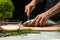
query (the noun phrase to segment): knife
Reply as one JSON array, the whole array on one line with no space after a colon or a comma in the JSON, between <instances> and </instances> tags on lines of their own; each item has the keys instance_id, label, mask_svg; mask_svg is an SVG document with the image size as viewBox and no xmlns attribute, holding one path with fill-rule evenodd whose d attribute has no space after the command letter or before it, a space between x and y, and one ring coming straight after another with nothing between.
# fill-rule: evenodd
<instances>
[{"instance_id":1,"label":"knife","mask_svg":"<svg viewBox=\"0 0 60 40\"><path fill-rule=\"evenodd\" d=\"M31 20L30 19L30 16L29 14L27 21Z\"/></svg>"}]
</instances>

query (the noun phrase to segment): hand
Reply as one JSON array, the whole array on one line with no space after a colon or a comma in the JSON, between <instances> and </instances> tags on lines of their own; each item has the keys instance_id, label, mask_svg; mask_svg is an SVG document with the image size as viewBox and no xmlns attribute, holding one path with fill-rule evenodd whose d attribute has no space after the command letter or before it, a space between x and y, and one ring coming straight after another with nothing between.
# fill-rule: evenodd
<instances>
[{"instance_id":1,"label":"hand","mask_svg":"<svg viewBox=\"0 0 60 40\"><path fill-rule=\"evenodd\" d=\"M34 9L36 4L35 5L35 1L30 2L26 7L25 5L25 14L26 12L28 17L29 15Z\"/></svg>"},{"instance_id":2,"label":"hand","mask_svg":"<svg viewBox=\"0 0 60 40\"><path fill-rule=\"evenodd\" d=\"M33 25L38 26L39 25L40 26L44 26L45 23L49 18L48 14L49 16L48 12L46 13L47 12L40 14L36 16L30 24L30 25L35 24Z\"/></svg>"}]
</instances>

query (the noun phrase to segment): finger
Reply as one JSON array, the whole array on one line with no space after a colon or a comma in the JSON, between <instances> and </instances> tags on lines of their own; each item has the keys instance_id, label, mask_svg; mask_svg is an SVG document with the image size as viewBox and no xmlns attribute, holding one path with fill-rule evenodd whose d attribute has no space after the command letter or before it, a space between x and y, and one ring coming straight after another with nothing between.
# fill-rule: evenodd
<instances>
[{"instance_id":1,"label":"finger","mask_svg":"<svg viewBox=\"0 0 60 40\"><path fill-rule=\"evenodd\" d=\"M27 14L28 17L30 12L30 7L28 7Z\"/></svg>"},{"instance_id":2,"label":"finger","mask_svg":"<svg viewBox=\"0 0 60 40\"><path fill-rule=\"evenodd\" d=\"M30 24L30 25L34 24L36 20L38 17L37 15L37 17L33 19L33 20Z\"/></svg>"},{"instance_id":3,"label":"finger","mask_svg":"<svg viewBox=\"0 0 60 40\"><path fill-rule=\"evenodd\" d=\"M43 18L41 22L41 26L44 26L46 20Z\"/></svg>"},{"instance_id":4,"label":"finger","mask_svg":"<svg viewBox=\"0 0 60 40\"><path fill-rule=\"evenodd\" d=\"M32 12L35 7L31 7L30 10L30 14Z\"/></svg>"},{"instance_id":5,"label":"finger","mask_svg":"<svg viewBox=\"0 0 60 40\"><path fill-rule=\"evenodd\" d=\"M46 22L45 18L42 18L40 22L40 26L44 26L45 20Z\"/></svg>"},{"instance_id":6,"label":"finger","mask_svg":"<svg viewBox=\"0 0 60 40\"><path fill-rule=\"evenodd\" d=\"M27 7L25 7L25 13L27 13Z\"/></svg>"},{"instance_id":7,"label":"finger","mask_svg":"<svg viewBox=\"0 0 60 40\"><path fill-rule=\"evenodd\" d=\"M40 25L41 27L42 25L43 18L41 16Z\"/></svg>"},{"instance_id":8,"label":"finger","mask_svg":"<svg viewBox=\"0 0 60 40\"><path fill-rule=\"evenodd\" d=\"M39 21L42 19L40 17L36 20L35 25L36 26L40 25L39 24Z\"/></svg>"},{"instance_id":9,"label":"finger","mask_svg":"<svg viewBox=\"0 0 60 40\"><path fill-rule=\"evenodd\" d=\"M46 21L49 19L43 19L43 21L42 25L44 26Z\"/></svg>"}]
</instances>

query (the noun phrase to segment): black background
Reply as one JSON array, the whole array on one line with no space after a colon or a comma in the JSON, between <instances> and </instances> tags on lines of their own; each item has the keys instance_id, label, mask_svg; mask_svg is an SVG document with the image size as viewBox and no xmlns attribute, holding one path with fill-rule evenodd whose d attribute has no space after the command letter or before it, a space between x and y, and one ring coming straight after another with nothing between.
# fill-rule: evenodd
<instances>
[{"instance_id":1,"label":"black background","mask_svg":"<svg viewBox=\"0 0 60 40\"><path fill-rule=\"evenodd\" d=\"M25 7L31 0L27 1L29 0L12 0L13 3L15 7L15 9L13 13L13 17L9 20L19 20L23 21L23 22L27 20L27 17L25 11L24 13ZM37 6L36 7L30 15L30 19L35 18L36 15L40 13L44 12L45 8L44 10L45 6L45 3L44 2L42 3L37 4Z\"/></svg>"},{"instance_id":2,"label":"black background","mask_svg":"<svg viewBox=\"0 0 60 40\"><path fill-rule=\"evenodd\" d=\"M12 1L14 5L15 9L13 13L13 17L9 20L20 20L24 22L27 21L27 17L25 11L24 13L25 7L31 0L12 0ZM38 4L37 5L36 7L30 15L30 19L35 18L35 16L45 11L46 1L43 2ZM53 17L52 19L54 20ZM57 20L59 20L58 18ZM55 17L55 19L56 19L56 18Z\"/></svg>"}]
</instances>

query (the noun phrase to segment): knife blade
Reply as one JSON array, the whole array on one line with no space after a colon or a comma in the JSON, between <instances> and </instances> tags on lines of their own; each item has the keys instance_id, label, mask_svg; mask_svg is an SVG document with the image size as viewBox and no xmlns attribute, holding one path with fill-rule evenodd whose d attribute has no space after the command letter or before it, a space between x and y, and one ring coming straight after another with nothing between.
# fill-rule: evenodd
<instances>
[{"instance_id":1,"label":"knife blade","mask_svg":"<svg viewBox=\"0 0 60 40\"><path fill-rule=\"evenodd\" d=\"M30 16L29 14L27 21L31 20L30 19Z\"/></svg>"}]
</instances>

